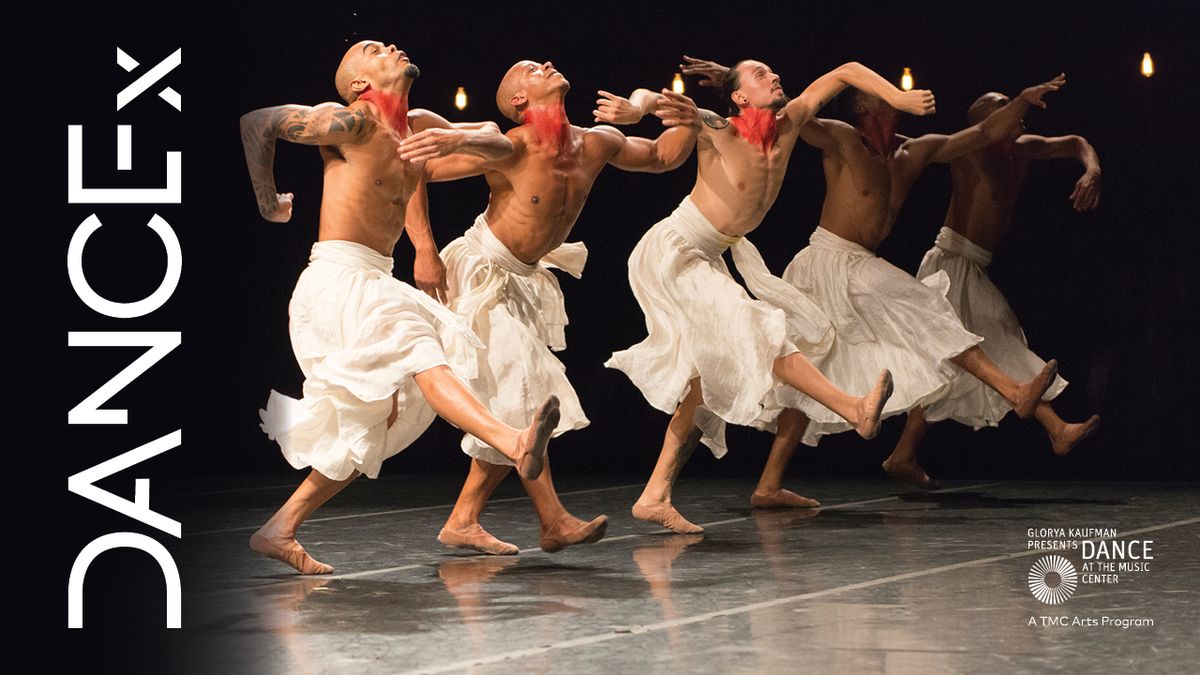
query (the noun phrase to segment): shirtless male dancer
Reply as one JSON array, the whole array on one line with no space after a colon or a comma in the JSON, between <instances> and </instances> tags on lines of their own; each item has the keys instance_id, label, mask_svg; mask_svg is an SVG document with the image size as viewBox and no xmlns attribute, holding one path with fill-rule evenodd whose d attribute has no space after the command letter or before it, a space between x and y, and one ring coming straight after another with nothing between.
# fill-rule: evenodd
<instances>
[{"instance_id":1,"label":"shirtless male dancer","mask_svg":"<svg viewBox=\"0 0 1200 675\"><path fill-rule=\"evenodd\" d=\"M437 415L491 443L519 466L522 476L532 479L541 474L551 429L558 423L558 402L550 396L524 431L496 419L450 371L434 323L453 325L479 343L454 314L416 289L392 277L391 253L406 228L420 256L436 255L425 212L423 174L438 162L412 163L402 155L407 141L422 143L436 135L437 149L419 152L424 158L455 151L487 158L505 157L513 148L493 123L453 126L428 110L407 110L407 95L420 70L396 46L368 40L353 45L341 60L334 82L347 106L329 102L315 107L288 105L257 110L242 116L241 130L246 159L261 215L274 223L291 220L293 194L277 194L272 172L276 139L319 146L325 171L318 240L313 247L309 265L299 278L289 306L289 335L304 376L304 397L298 401L273 391L263 414L263 429L280 445L286 459L296 468L311 466L313 470L281 508L250 539L251 548L307 574L329 574L333 568L310 557L295 539L298 527L315 510L362 473L376 478L382 462L416 440Z\"/></svg>"},{"instance_id":2,"label":"shirtless male dancer","mask_svg":"<svg viewBox=\"0 0 1200 675\"><path fill-rule=\"evenodd\" d=\"M896 372L897 389L882 417L898 414L936 399L962 368L1003 396L1021 417L1028 417L1057 373L1053 360L1027 382L1016 382L993 363L977 345L983 339L965 330L945 297L946 277L927 279L925 284L876 256L873 252L889 233L907 193L923 169L931 162L947 162L999 140L1019 125L1030 105L1045 107L1041 97L1066 83L1062 75L1049 82L1026 89L1016 101L987 119L953 135L929 134L912 140L895 134L900 111L870 92L850 91L855 125L815 117L799 131L804 141L822 150L827 186L820 220L808 246L799 252L785 271L784 279L815 301L837 328L833 346L817 364L835 385L853 390L869 383L875 369L885 364ZM756 492L780 490L784 469L801 439L814 446L821 435L849 429L849 424L825 411L806 409L785 389L779 394L790 409L779 415L777 434ZM698 62L697 71L727 82L732 73L711 62ZM885 463L884 469L894 476L905 478L904 468ZM817 501L799 497L793 506L818 506Z\"/></svg>"},{"instance_id":3,"label":"shirtless male dancer","mask_svg":"<svg viewBox=\"0 0 1200 675\"><path fill-rule=\"evenodd\" d=\"M695 104L682 95L639 90L627 99L601 91L595 120L634 122L653 110L668 128L656 140L628 137L608 124L585 128L571 124L565 115L564 98L571 85L552 63L523 60L510 67L500 84L495 98L501 113L521 125L506 133L515 151L500 159L457 154L429 173L432 181L484 174L491 191L487 208L464 235L446 246L442 253L447 266L449 304L487 344L486 352L458 348L464 341L450 335L446 349L454 369L498 418L521 427L531 419L539 401L552 394L561 402L561 417L555 435L586 426L589 422L559 360L550 352L565 349L564 327L567 322L562 292L549 267L556 267L579 278L587 255L582 243L564 244L600 171L608 164L624 170L660 173L679 167L693 150L698 122ZM445 545L503 555L517 554L517 546L498 540L482 528L479 518L488 498L510 470L513 459L497 452L488 441L466 434L461 447L473 460L459 499L438 538ZM587 522L570 515L557 497L548 467L536 480L521 478L541 522L540 548L551 553L573 544L597 542L606 532L606 515Z\"/></svg>"},{"instance_id":4,"label":"shirtless male dancer","mask_svg":"<svg viewBox=\"0 0 1200 675\"><path fill-rule=\"evenodd\" d=\"M764 63L746 59L735 66L727 100L733 117L727 118L701 110L704 125L698 140L698 177L692 192L670 216L653 226L634 249L629 261L631 287L646 317L648 338L631 348L618 352L605 364L626 373L652 406L672 415L653 474L632 509L633 516L681 533L699 533L702 528L686 520L670 503L675 480L697 442L702 441L719 457L725 453L724 424L731 423L770 428L781 407L773 399L779 381L807 395L807 406L828 407L866 438L877 433L880 411L891 392L891 376L886 368L878 369L872 382L848 391L868 392L862 397L851 396L825 378L807 358L828 349L833 339L832 325L812 303L768 271L756 249L742 237L756 228L775 199L801 128L830 98L849 85L876 93L905 111L926 115L934 110L933 94L923 90L902 92L861 64L848 63L817 79L796 99L788 101L777 75ZM728 248L755 301L734 281L721 256ZM764 501L789 500L778 493L761 495Z\"/></svg>"},{"instance_id":5,"label":"shirtless male dancer","mask_svg":"<svg viewBox=\"0 0 1200 675\"><path fill-rule=\"evenodd\" d=\"M1004 297L985 272L994 251L1010 227L1014 209L1032 161L1046 159L1076 159L1085 169L1069 198L1077 211L1091 210L1100 199L1100 166L1096 152L1084 137L1073 135L1050 138L1028 134L1020 126L997 142L962 156L951 163L953 191L944 225L916 275L922 279L944 270L951 280L948 298L966 329L985 338L980 348L1004 371L1023 378L1035 374L1045 363L1028 348L1024 332ZM928 487L934 485L915 458L929 423L948 418L976 428L995 425L1012 409L1008 402L975 378L959 376L939 400L911 411L899 442L886 463L899 476L915 478L918 485ZM1034 410L1034 416L1047 432L1055 455L1063 456L1098 428L1100 419L1097 414L1082 423L1067 423L1058 416L1050 403L1068 383L1060 377L1054 381ZM1010 103L1009 97L993 91L978 98L969 109L968 120L974 125Z\"/></svg>"}]
</instances>

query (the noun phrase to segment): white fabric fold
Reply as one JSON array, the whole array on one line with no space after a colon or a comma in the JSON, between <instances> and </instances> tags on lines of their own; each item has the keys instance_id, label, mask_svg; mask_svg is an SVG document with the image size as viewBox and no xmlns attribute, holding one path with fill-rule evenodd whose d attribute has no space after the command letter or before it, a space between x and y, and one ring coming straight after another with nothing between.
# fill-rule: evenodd
<instances>
[{"instance_id":1,"label":"white fabric fold","mask_svg":"<svg viewBox=\"0 0 1200 675\"><path fill-rule=\"evenodd\" d=\"M521 261L492 232L483 213L465 233L444 248L441 255L447 267L450 306L486 344L487 350L470 350L453 335L445 335L446 353L453 370L497 418L519 429L529 425L538 406L552 393L560 399L560 420L555 436L589 424L576 394L565 374L565 366L550 352L565 349L565 327L568 323L562 291L550 268L559 268L579 279L586 261L587 251L582 243L564 244L532 264ZM511 465L512 461L473 436L463 435L462 448L468 455L493 464Z\"/></svg>"},{"instance_id":2,"label":"white fabric fold","mask_svg":"<svg viewBox=\"0 0 1200 675\"><path fill-rule=\"evenodd\" d=\"M813 362L832 383L849 395L860 396L872 389L882 368L892 370L895 390L884 409L884 418L936 400L953 378L963 371L948 360L983 340L964 328L943 294L949 285L945 275L933 275L923 283L856 244L818 227L806 248L797 253L782 277L812 299L836 325L836 336L830 351ZM807 398L788 388L780 388L777 395L786 406L799 408L811 418L802 441L815 446L822 435L849 430L851 425L828 409L806 405Z\"/></svg>"},{"instance_id":3,"label":"white fabric fold","mask_svg":"<svg viewBox=\"0 0 1200 675\"><path fill-rule=\"evenodd\" d=\"M986 274L986 266L991 260L991 253L960 234L943 227L933 247L924 255L917 277L947 276L949 283L948 300L966 329L983 337L981 348L1004 373L1018 381L1030 379L1044 367L1045 361L1030 350L1022 327L1003 295ZM963 372L944 390L939 398L926 407L925 416L928 421L951 419L978 429L987 426L996 426L1012 408L1008 401L978 379ZM1043 400L1050 400L1058 396L1069 383L1059 375L1043 395Z\"/></svg>"},{"instance_id":4,"label":"white fabric fold","mask_svg":"<svg viewBox=\"0 0 1200 675\"><path fill-rule=\"evenodd\" d=\"M963 235L947 227L943 226L939 231L935 240L935 246L951 253L961 255L982 268L989 266L993 257L992 252L976 244Z\"/></svg>"},{"instance_id":5,"label":"white fabric fold","mask_svg":"<svg viewBox=\"0 0 1200 675\"><path fill-rule=\"evenodd\" d=\"M344 480L356 470L371 478L377 477L383 461L411 444L435 418L412 376L425 370L447 364L435 324L456 335L465 345L482 344L458 317L416 289L392 277L392 259L362 245L347 241L320 241L313 245L309 264L298 280L289 305L289 332L293 350L305 378L300 401L272 390L265 409L260 411L263 431L279 444L286 459L295 468L311 467L333 480ZM395 396L399 416L389 429L387 423Z\"/></svg>"},{"instance_id":6,"label":"white fabric fold","mask_svg":"<svg viewBox=\"0 0 1200 675\"><path fill-rule=\"evenodd\" d=\"M692 378L700 377L703 402L696 414L695 424L703 431L702 440L718 458L725 454L724 426L727 422L771 430L782 408L774 394L773 364L777 358L799 351L812 358L833 344L833 326L813 303L769 274L758 252L748 241L720 233L687 197L673 212L654 226L642 237L629 258L629 283L645 315L648 336L641 343L615 353L604 365L624 372L652 406L670 415L688 392ZM720 255L732 246L736 264L757 300L735 281Z\"/></svg>"}]
</instances>

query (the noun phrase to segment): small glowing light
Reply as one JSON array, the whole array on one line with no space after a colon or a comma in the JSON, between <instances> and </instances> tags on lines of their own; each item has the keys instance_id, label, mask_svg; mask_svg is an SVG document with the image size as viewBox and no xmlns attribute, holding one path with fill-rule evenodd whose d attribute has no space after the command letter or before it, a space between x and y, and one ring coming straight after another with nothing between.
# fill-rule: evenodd
<instances>
[{"instance_id":1,"label":"small glowing light","mask_svg":"<svg viewBox=\"0 0 1200 675\"><path fill-rule=\"evenodd\" d=\"M1154 75L1155 69L1154 63L1149 52L1145 52L1142 59L1141 68L1141 73L1146 77L1150 77Z\"/></svg>"},{"instance_id":2,"label":"small glowing light","mask_svg":"<svg viewBox=\"0 0 1200 675\"><path fill-rule=\"evenodd\" d=\"M467 107L468 99L464 87L460 86L457 89L454 99L454 105L459 110L463 110Z\"/></svg>"},{"instance_id":3,"label":"small glowing light","mask_svg":"<svg viewBox=\"0 0 1200 675\"><path fill-rule=\"evenodd\" d=\"M683 81L680 73L675 73L672 83L672 89L675 93L679 94L683 94L685 90Z\"/></svg>"},{"instance_id":4,"label":"small glowing light","mask_svg":"<svg viewBox=\"0 0 1200 675\"><path fill-rule=\"evenodd\" d=\"M911 91L914 85L910 67L904 67L901 79L901 89L905 91Z\"/></svg>"}]
</instances>

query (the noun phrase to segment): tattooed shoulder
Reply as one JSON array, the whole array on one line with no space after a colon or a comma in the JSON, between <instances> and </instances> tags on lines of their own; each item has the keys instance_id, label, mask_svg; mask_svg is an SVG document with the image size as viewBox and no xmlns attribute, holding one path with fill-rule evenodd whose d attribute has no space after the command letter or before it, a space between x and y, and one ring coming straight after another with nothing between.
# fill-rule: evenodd
<instances>
[{"instance_id":1,"label":"tattooed shoulder","mask_svg":"<svg viewBox=\"0 0 1200 675\"><path fill-rule=\"evenodd\" d=\"M330 132L342 132L349 133L355 136L361 135L365 128L366 116L364 112L360 109L339 108L333 111L330 123Z\"/></svg>"},{"instance_id":2,"label":"tattooed shoulder","mask_svg":"<svg viewBox=\"0 0 1200 675\"><path fill-rule=\"evenodd\" d=\"M727 119L707 110L703 110L701 113L701 118L705 125L714 129L722 129L730 125Z\"/></svg>"}]
</instances>

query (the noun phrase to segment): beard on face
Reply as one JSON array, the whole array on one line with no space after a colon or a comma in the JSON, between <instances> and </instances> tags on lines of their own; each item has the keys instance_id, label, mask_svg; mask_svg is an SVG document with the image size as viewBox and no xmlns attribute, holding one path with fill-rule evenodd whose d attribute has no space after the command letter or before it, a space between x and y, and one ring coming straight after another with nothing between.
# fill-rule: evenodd
<instances>
[{"instance_id":1,"label":"beard on face","mask_svg":"<svg viewBox=\"0 0 1200 675\"><path fill-rule=\"evenodd\" d=\"M787 95L781 93L777 98L773 100L770 107L773 111L777 112L784 108L790 99Z\"/></svg>"},{"instance_id":2,"label":"beard on face","mask_svg":"<svg viewBox=\"0 0 1200 675\"><path fill-rule=\"evenodd\" d=\"M417 79L420 75L420 70L418 66L410 62L406 67L404 74L408 79L413 80Z\"/></svg>"}]
</instances>

